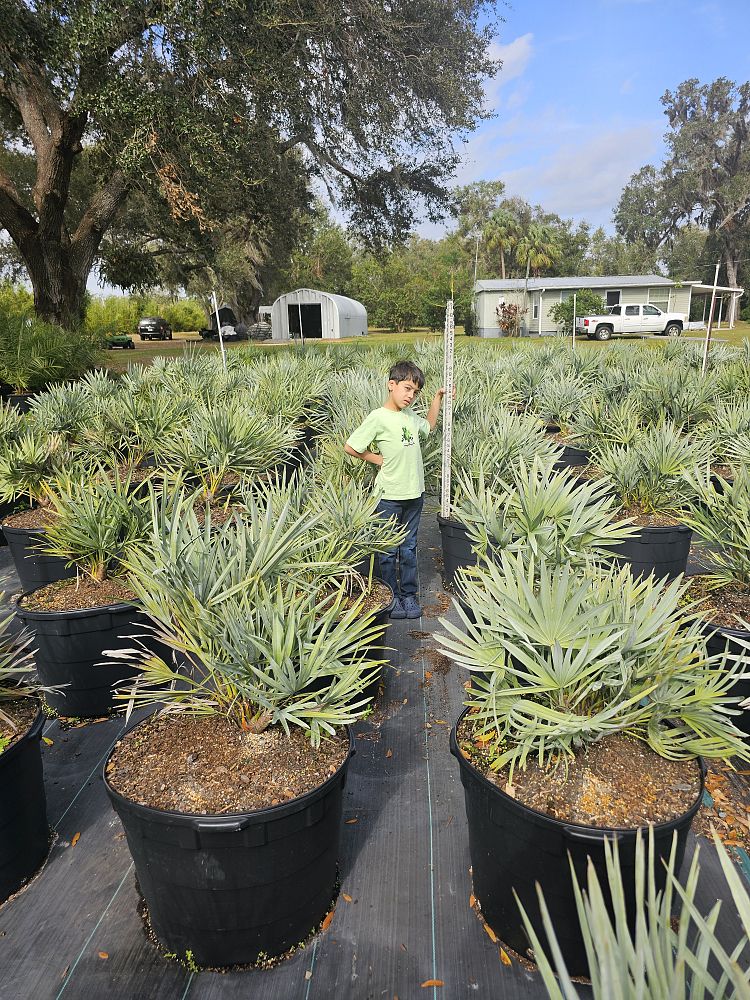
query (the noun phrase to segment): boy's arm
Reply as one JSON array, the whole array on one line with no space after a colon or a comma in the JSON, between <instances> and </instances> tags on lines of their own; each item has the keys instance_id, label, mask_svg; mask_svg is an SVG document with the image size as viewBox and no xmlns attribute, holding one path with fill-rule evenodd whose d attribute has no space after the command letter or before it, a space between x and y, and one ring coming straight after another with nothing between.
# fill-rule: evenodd
<instances>
[{"instance_id":1,"label":"boy's arm","mask_svg":"<svg viewBox=\"0 0 750 1000\"><path fill-rule=\"evenodd\" d=\"M441 387L436 393L433 399L426 415L426 419L430 427L430 431L434 430L436 425L442 403L445 392L445 388Z\"/></svg>"},{"instance_id":2,"label":"boy's arm","mask_svg":"<svg viewBox=\"0 0 750 1000\"><path fill-rule=\"evenodd\" d=\"M370 463L376 466L382 466L383 462L383 456L379 454L370 451L358 452L347 443L344 443L344 449L345 453L351 456Z\"/></svg>"}]
</instances>

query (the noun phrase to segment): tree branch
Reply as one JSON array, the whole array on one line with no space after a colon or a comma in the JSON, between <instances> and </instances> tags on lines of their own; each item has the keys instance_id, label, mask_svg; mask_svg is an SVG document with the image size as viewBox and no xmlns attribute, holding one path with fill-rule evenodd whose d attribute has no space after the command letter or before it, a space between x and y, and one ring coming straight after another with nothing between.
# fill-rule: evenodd
<instances>
[{"instance_id":1,"label":"tree branch","mask_svg":"<svg viewBox=\"0 0 750 1000\"><path fill-rule=\"evenodd\" d=\"M20 248L22 244L35 236L38 226L36 221L28 210L22 205L16 188L8 174L0 168L0 225L7 230L12 239Z\"/></svg>"},{"instance_id":2,"label":"tree branch","mask_svg":"<svg viewBox=\"0 0 750 1000\"><path fill-rule=\"evenodd\" d=\"M123 170L117 169L102 188L97 192L83 216L71 240L71 256L74 270L85 279L91 268L103 236L112 222L127 196L129 184Z\"/></svg>"}]
</instances>

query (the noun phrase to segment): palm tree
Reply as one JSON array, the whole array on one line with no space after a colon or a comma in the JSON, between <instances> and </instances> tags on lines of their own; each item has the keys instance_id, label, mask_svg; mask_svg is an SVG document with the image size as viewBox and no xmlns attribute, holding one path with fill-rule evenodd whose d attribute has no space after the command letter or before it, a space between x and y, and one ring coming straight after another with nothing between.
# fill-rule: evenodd
<instances>
[{"instance_id":1,"label":"palm tree","mask_svg":"<svg viewBox=\"0 0 750 1000\"><path fill-rule=\"evenodd\" d=\"M518 263L526 266L525 284L524 289L528 296L528 287L529 273L532 267L536 277L542 268L550 267L562 256L562 249L559 244L554 230L549 226L540 223L532 222L516 244L516 258Z\"/></svg>"},{"instance_id":2,"label":"palm tree","mask_svg":"<svg viewBox=\"0 0 750 1000\"><path fill-rule=\"evenodd\" d=\"M521 238L521 226L517 217L507 209L501 208L491 214L484 232L484 241L490 250L498 249L500 255L501 279L506 280L506 252L512 253Z\"/></svg>"}]
</instances>

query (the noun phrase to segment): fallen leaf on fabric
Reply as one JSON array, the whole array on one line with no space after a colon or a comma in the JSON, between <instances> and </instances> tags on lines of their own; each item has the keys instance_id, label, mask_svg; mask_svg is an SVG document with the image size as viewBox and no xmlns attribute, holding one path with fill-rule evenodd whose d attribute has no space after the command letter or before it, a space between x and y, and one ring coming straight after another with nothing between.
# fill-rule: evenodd
<instances>
[{"instance_id":1,"label":"fallen leaf on fabric","mask_svg":"<svg viewBox=\"0 0 750 1000\"><path fill-rule=\"evenodd\" d=\"M75 847L79 840L81 836L81 832L76 832L73 837L71 841L71 847Z\"/></svg>"},{"instance_id":2,"label":"fallen leaf on fabric","mask_svg":"<svg viewBox=\"0 0 750 1000\"><path fill-rule=\"evenodd\" d=\"M109 958L109 954L108 953L104 951L99 951L98 955L100 959L105 960Z\"/></svg>"},{"instance_id":3,"label":"fallen leaf on fabric","mask_svg":"<svg viewBox=\"0 0 750 1000\"><path fill-rule=\"evenodd\" d=\"M335 912L335 907L327 914L323 921L321 926L321 930L323 931L327 930L331 923L333 919Z\"/></svg>"},{"instance_id":4,"label":"fallen leaf on fabric","mask_svg":"<svg viewBox=\"0 0 750 1000\"><path fill-rule=\"evenodd\" d=\"M504 792L512 798L516 798L516 793L515 788L509 781L505 787Z\"/></svg>"},{"instance_id":5,"label":"fallen leaf on fabric","mask_svg":"<svg viewBox=\"0 0 750 1000\"><path fill-rule=\"evenodd\" d=\"M358 822L358 818L355 818L357 817L346 820L345 823L346 825L354 824Z\"/></svg>"},{"instance_id":6,"label":"fallen leaf on fabric","mask_svg":"<svg viewBox=\"0 0 750 1000\"><path fill-rule=\"evenodd\" d=\"M444 986L444 981L437 979L429 979L421 984L421 988L438 987Z\"/></svg>"},{"instance_id":7,"label":"fallen leaf on fabric","mask_svg":"<svg viewBox=\"0 0 750 1000\"><path fill-rule=\"evenodd\" d=\"M430 671L424 671L424 676L426 680L430 680L432 677L432 672Z\"/></svg>"},{"instance_id":8,"label":"fallen leaf on fabric","mask_svg":"<svg viewBox=\"0 0 750 1000\"><path fill-rule=\"evenodd\" d=\"M512 965L512 961L506 951L502 948L500 948L500 957L501 961L504 965L508 966Z\"/></svg>"},{"instance_id":9,"label":"fallen leaf on fabric","mask_svg":"<svg viewBox=\"0 0 750 1000\"><path fill-rule=\"evenodd\" d=\"M402 944L401 942L400 947L404 952L407 952L408 951L407 947L403 942Z\"/></svg>"},{"instance_id":10,"label":"fallen leaf on fabric","mask_svg":"<svg viewBox=\"0 0 750 1000\"><path fill-rule=\"evenodd\" d=\"M474 908L476 904L476 899L473 893L471 893L469 899L469 904L471 908Z\"/></svg>"},{"instance_id":11,"label":"fallen leaf on fabric","mask_svg":"<svg viewBox=\"0 0 750 1000\"><path fill-rule=\"evenodd\" d=\"M346 901L344 902L351 903L352 901L352 897L346 893L342 892L342 898Z\"/></svg>"},{"instance_id":12,"label":"fallen leaf on fabric","mask_svg":"<svg viewBox=\"0 0 750 1000\"><path fill-rule=\"evenodd\" d=\"M305 980L309 980L311 979L313 974L311 970L307 970L305 973Z\"/></svg>"},{"instance_id":13,"label":"fallen leaf on fabric","mask_svg":"<svg viewBox=\"0 0 750 1000\"><path fill-rule=\"evenodd\" d=\"M495 933L490 926L485 922L483 925L485 931L493 943L497 943L497 937Z\"/></svg>"},{"instance_id":14,"label":"fallen leaf on fabric","mask_svg":"<svg viewBox=\"0 0 750 1000\"><path fill-rule=\"evenodd\" d=\"M44 736L43 738L42 736L42 742L46 744L47 746L51 746L54 745L54 741L48 737Z\"/></svg>"},{"instance_id":15,"label":"fallen leaf on fabric","mask_svg":"<svg viewBox=\"0 0 750 1000\"><path fill-rule=\"evenodd\" d=\"M446 720L438 719L435 720L436 724L438 724L445 725L446 723L447 725Z\"/></svg>"},{"instance_id":16,"label":"fallen leaf on fabric","mask_svg":"<svg viewBox=\"0 0 750 1000\"><path fill-rule=\"evenodd\" d=\"M392 749L388 749L385 754L386 758L390 758L393 756L393 752Z\"/></svg>"}]
</instances>

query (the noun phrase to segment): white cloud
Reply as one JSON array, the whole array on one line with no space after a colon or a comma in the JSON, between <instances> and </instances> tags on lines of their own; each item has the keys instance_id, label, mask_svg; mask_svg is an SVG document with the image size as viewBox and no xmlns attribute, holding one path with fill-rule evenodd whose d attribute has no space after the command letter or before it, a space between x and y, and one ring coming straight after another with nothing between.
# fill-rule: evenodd
<instances>
[{"instance_id":1,"label":"white cloud","mask_svg":"<svg viewBox=\"0 0 750 1000\"><path fill-rule=\"evenodd\" d=\"M655 121L614 128L610 125L604 129L591 126L587 131L588 138L556 144L539 156L530 165L499 173L509 194L519 194L534 203L538 203L562 216L588 220L595 225L609 226L612 212L627 181L644 164L653 160L659 146L661 122Z\"/></svg>"},{"instance_id":2,"label":"white cloud","mask_svg":"<svg viewBox=\"0 0 750 1000\"><path fill-rule=\"evenodd\" d=\"M634 87L634 79L636 79L632 76L624 80L623 80L620 86L620 93L624 95L632 92Z\"/></svg>"},{"instance_id":3,"label":"white cloud","mask_svg":"<svg viewBox=\"0 0 750 1000\"><path fill-rule=\"evenodd\" d=\"M533 54L533 33L525 33L504 46L493 42L490 46L489 53L492 59L501 61L502 65L496 77L488 81L485 87L486 103L490 109L495 109L499 101L501 89L512 80L517 79L523 75Z\"/></svg>"}]
</instances>

